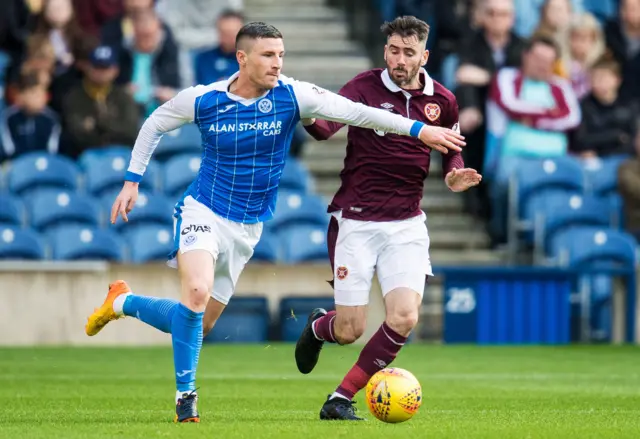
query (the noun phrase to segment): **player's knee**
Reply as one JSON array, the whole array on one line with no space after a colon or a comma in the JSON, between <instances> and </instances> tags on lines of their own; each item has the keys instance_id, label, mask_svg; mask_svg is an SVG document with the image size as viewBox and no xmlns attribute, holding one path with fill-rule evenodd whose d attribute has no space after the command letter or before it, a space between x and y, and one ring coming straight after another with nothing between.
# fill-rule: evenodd
<instances>
[{"instance_id":1,"label":"player's knee","mask_svg":"<svg viewBox=\"0 0 640 439\"><path fill-rule=\"evenodd\" d=\"M186 288L187 298L189 308L195 310L203 310L206 306L210 296L210 292L208 286L206 282L200 279L189 280L186 284Z\"/></svg>"},{"instance_id":2,"label":"player's knee","mask_svg":"<svg viewBox=\"0 0 640 439\"><path fill-rule=\"evenodd\" d=\"M417 309L400 309L387 316L387 325L397 333L404 336L408 336L415 327L417 325L419 316Z\"/></svg>"},{"instance_id":3,"label":"player's knee","mask_svg":"<svg viewBox=\"0 0 640 439\"><path fill-rule=\"evenodd\" d=\"M358 319L347 319L334 326L335 332L335 336L338 342L343 345L347 344L351 344L358 340L363 334L365 330L366 322L362 321Z\"/></svg>"}]
</instances>

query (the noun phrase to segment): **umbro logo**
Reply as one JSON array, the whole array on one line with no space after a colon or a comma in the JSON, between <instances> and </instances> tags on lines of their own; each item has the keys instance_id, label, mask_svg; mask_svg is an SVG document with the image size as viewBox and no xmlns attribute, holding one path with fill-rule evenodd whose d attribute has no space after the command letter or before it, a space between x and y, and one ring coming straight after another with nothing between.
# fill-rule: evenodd
<instances>
[{"instance_id":1,"label":"umbro logo","mask_svg":"<svg viewBox=\"0 0 640 439\"><path fill-rule=\"evenodd\" d=\"M383 108L388 110L394 107L394 105L390 103L386 102L384 103L383 103L379 106L383 107Z\"/></svg>"},{"instance_id":2,"label":"umbro logo","mask_svg":"<svg viewBox=\"0 0 640 439\"><path fill-rule=\"evenodd\" d=\"M224 113L231 109L232 108L234 108L236 104L229 104L224 108L219 110L219 113Z\"/></svg>"}]
</instances>

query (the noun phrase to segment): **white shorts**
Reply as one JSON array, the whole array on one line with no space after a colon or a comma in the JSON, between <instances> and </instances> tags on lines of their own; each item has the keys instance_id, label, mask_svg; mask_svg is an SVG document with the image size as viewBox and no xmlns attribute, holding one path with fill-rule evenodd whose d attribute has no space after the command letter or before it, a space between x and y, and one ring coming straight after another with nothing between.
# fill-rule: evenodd
<instances>
[{"instance_id":1,"label":"white shorts","mask_svg":"<svg viewBox=\"0 0 640 439\"><path fill-rule=\"evenodd\" d=\"M245 266L252 256L256 245L260 239L263 227L263 223L247 224L239 223L225 219L216 214L210 209L189 195L184 200L176 205L174 216L174 249L167 264L171 267L177 268L177 260L176 256L178 251L182 254L192 250L204 250L210 252L216 262L214 275L213 298L226 305L234 293L238 279Z\"/></svg>"},{"instance_id":2,"label":"white shorts","mask_svg":"<svg viewBox=\"0 0 640 439\"><path fill-rule=\"evenodd\" d=\"M430 240L425 222L426 214L404 220L384 222L364 221L342 218L341 212L335 212L331 220L327 238L334 277L335 304L346 306L359 306L368 304L369 297L373 276L375 271L381 286L383 296L395 289L401 287L410 288L423 296L427 276L433 276L429 253Z\"/></svg>"}]
</instances>

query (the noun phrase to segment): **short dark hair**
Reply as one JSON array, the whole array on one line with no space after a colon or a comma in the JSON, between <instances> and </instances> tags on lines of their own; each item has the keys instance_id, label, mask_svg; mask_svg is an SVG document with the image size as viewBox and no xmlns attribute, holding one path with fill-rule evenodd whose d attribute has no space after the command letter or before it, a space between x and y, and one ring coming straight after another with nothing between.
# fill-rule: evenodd
<instances>
[{"instance_id":1,"label":"short dark hair","mask_svg":"<svg viewBox=\"0 0 640 439\"><path fill-rule=\"evenodd\" d=\"M41 78L37 71L28 71L20 74L16 83L16 89L20 92L22 92L40 87L42 87Z\"/></svg>"},{"instance_id":2,"label":"short dark hair","mask_svg":"<svg viewBox=\"0 0 640 439\"><path fill-rule=\"evenodd\" d=\"M241 28L236 37L236 49L239 49L239 43L244 39L250 39L252 40L269 38L278 39L283 39L281 32L273 26L263 22L251 22L246 24Z\"/></svg>"},{"instance_id":3,"label":"short dark hair","mask_svg":"<svg viewBox=\"0 0 640 439\"><path fill-rule=\"evenodd\" d=\"M387 38L393 35L397 35L404 39L409 38L414 36L418 38L419 41L426 41L429 35L430 27L427 23L413 16L402 16L396 18L390 22L384 22L380 29Z\"/></svg>"},{"instance_id":4,"label":"short dark hair","mask_svg":"<svg viewBox=\"0 0 640 439\"><path fill-rule=\"evenodd\" d=\"M532 48L538 44L553 48L556 54L556 59L561 58L561 51L560 47L557 42L552 36L545 34L536 34L526 41L524 48L524 52L529 52Z\"/></svg>"},{"instance_id":5,"label":"short dark hair","mask_svg":"<svg viewBox=\"0 0 640 439\"><path fill-rule=\"evenodd\" d=\"M225 9L218 15L217 20L218 21L226 19L236 19L244 23L246 19L245 15L240 11L233 9L227 8L229 9Z\"/></svg>"},{"instance_id":6,"label":"short dark hair","mask_svg":"<svg viewBox=\"0 0 640 439\"><path fill-rule=\"evenodd\" d=\"M590 70L593 71L597 69L605 69L610 71L616 75L616 76L620 77L622 76L622 72L620 64L617 61L610 53L606 53L601 57L592 65Z\"/></svg>"}]
</instances>

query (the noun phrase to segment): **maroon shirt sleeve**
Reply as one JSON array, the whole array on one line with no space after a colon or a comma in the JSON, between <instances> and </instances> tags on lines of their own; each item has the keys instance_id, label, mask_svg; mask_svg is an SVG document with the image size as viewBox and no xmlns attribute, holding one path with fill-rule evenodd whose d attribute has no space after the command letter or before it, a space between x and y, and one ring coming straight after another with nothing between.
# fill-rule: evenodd
<instances>
[{"instance_id":1,"label":"maroon shirt sleeve","mask_svg":"<svg viewBox=\"0 0 640 439\"><path fill-rule=\"evenodd\" d=\"M459 109L456 98L451 93L451 95L447 103L446 112L443 116L442 122L444 127L452 129L459 132ZM446 177L447 174L455 168L460 169L464 168L464 161L461 154L462 153L450 151L446 154L442 154L442 163L443 177Z\"/></svg>"},{"instance_id":2,"label":"maroon shirt sleeve","mask_svg":"<svg viewBox=\"0 0 640 439\"><path fill-rule=\"evenodd\" d=\"M335 122L316 119L314 124L306 126L304 126L305 130L316 140L320 141L329 139L333 135L342 128L345 124ZM342 87L338 94L351 100L357 102L362 102L356 84L356 77Z\"/></svg>"}]
</instances>

